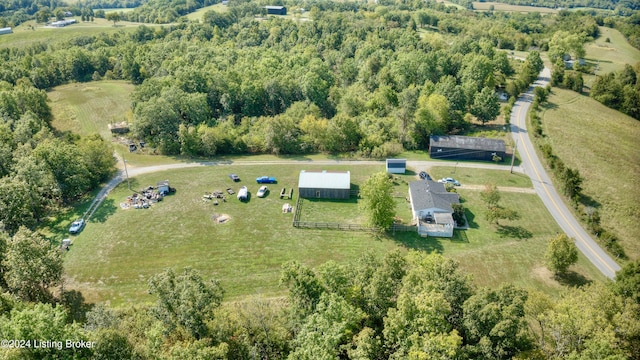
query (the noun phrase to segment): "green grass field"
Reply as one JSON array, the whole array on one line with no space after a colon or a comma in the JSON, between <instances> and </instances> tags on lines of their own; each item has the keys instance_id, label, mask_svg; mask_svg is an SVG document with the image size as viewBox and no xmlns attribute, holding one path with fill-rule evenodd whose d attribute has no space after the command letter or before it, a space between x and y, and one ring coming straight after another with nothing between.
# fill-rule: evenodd
<instances>
[{"instance_id":1,"label":"green grass field","mask_svg":"<svg viewBox=\"0 0 640 360\"><path fill-rule=\"evenodd\" d=\"M189 20L193 21L198 20L202 20L204 14L208 11L214 11L222 13L223 12L227 12L228 10L228 6L221 3L205 7L199 9L194 12L190 13L186 16Z\"/></svg>"},{"instance_id":2,"label":"green grass field","mask_svg":"<svg viewBox=\"0 0 640 360\"><path fill-rule=\"evenodd\" d=\"M539 289L557 295L563 287L552 279L545 269L542 260L546 239L560 230L535 195L503 194L504 204L519 210L524 219L504 226L500 231L484 222L478 200L478 191L461 191L472 227L465 232L458 232L453 240L432 238L424 239L411 232L378 236L364 232L298 229L292 228L293 213L282 214L281 207L286 201L295 205L295 200L281 200L278 195L281 187L296 187L299 169L349 169L352 174L352 183L358 185L382 167L369 165L337 166L268 165L252 166L230 165L217 167L195 168L154 173L132 179L134 190L167 178L178 192L146 210L122 210L119 205L130 194L125 183L113 191L82 233L73 239L71 250L65 255L66 287L80 290L88 302L106 301L116 305L151 300L146 293L146 284L150 276L168 267L179 268L190 266L200 270L204 275L218 278L227 292L226 299L238 299L255 295L268 297L284 295L284 289L277 285L281 263L295 259L314 267L330 259L345 264L370 250L380 254L396 248L438 252L460 260L465 270L474 274L477 284L481 286L512 282L523 287ZM304 218L325 221L339 219L343 222L358 222L362 215L355 200L344 203L305 202ZM201 199L204 192L231 187L236 190L246 183L252 196L243 204L233 197L217 206ZM409 204L405 200L408 182L416 178L414 174L398 176L396 190L399 216L410 222ZM277 176L279 183L270 185L271 193L265 198L254 197L259 186L253 180L260 175ZM582 260L576 268L578 282L602 278L593 267ZM229 215L228 223L216 224L211 218L214 213ZM244 180L240 183L232 183L226 175L234 171Z\"/></svg>"},{"instance_id":3,"label":"green grass field","mask_svg":"<svg viewBox=\"0 0 640 360\"><path fill-rule=\"evenodd\" d=\"M623 69L625 64L635 65L638 62L640 62L640 51L629 44L624 37L618 30L606 27L600 27L601 36L593 42L589 43L585 45L586 54L585 58L588 62L598 64L597 75L602 75L606 73ZM606 42L607 37L611 42Z\"/></svg>"},{"instance_id":4,"label":"green grass field","mask_svg":"<svg viewBox=\"0 0 640 360\"><path fill-rule=\"evenodd\" d=\"M106 139L112 138L108 124L127 120L126 116L131 110L130 95L134 88L133 84L123 81L99 81L87 83L75 83L59 86L48 92L50 103L54 117L53 127L60 131L70 131L82 135L99 134Z\"/></svg>"},{"instance_id":5,"label":"green grass field","mask_svg":"<svg viewBox=\"0 0 640 360\"><path fill-rule=\"evenodd\" d=\"M559 10L543 7L513 5L496 2L473 2L473 6L474 10L479 11L489 11L491 6L493 6L493 10L495 11L518 12L522 13L537 12L542 14L549 13L557 13Z\"/></svg>"},{"instance_id":6,"label":"green grass field","mask_svg":"<svg viewBox=\"0 0 640 360\"><path fill-rule=\"evenodd\" d=\"M102 10L106 13L105 14L113 12L118 12L127 13L132 11L136 9L134 8L105 8L103 9L94 9L94 12L98 10Z\"/></svg>"},{"instance_id":7,"label":"green grass field","mask_svg":"<svg viewBox=\"0 0 640 360\"><path fill-rule=\"evenodd\" d=\"M66 41L79 36L85 36L96 35L103 32L108 33L120 31L132 31L141 24L121 21L114 27L112 22L103 19L95 18L93 22L82 22L77 17L78 23L62 28L45 28L43 24L36 24L35 21L28 21L13 29L14 33L6 35L0 36L0 48L11 47L22 47L39 42L44 42L48 44ZM151 23L150 26L156 26Z\"/></svg>"},{"instance_id":8,"label":"green grass field","mask_svg":"<svg viewBox=\"0 0 640 360\"><path fill-rule=\"evenodd\" d=\"M640 226L638 222L640 215L640 148L637 143L640 136L640 122L617 111L610 109L590 98L570 91L554 88L542 117L543 129L556 154L567 166L578 169L585 180L583 184L584 194L598 203L603 225L617 234L630 259L640 259Z\"/></svg>"},{"instance_id":9,"label":"green grass field","mask_svg":"<svg viewBox=\"0 0 640 360\"><path fill-rule=\"evenodd\" d=\"M482 185L494 183L496 186L526 188L533 188L532 183L530 179L527 175L515 172L512 174L506 170L502 171L456 167L432 167L429 172L434 180L440 179L446 177L453 177L463 185Z\"/></svg>"}]
</instances>

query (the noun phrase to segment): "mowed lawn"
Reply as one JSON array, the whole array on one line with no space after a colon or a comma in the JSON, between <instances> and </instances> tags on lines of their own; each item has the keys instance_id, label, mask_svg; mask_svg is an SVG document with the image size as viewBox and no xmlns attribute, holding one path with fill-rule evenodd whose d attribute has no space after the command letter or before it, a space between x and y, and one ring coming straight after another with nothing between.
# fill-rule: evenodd
<instances>
[{"instance_id":1,"label":"mowed lawn","mask_svg":"<svg viewBox=\"0 0 640 360\"><path fill-rule=\"evenodd\" d=\"M436 181L441 178L452 177L459 181L463 185L479 185L494 184L501 187L533 188L532 182L528 176L524 174L515 172L511 173L507 170L492 170L468 168L456 166L452 167L433 166L429 171L430 176Z\"/></svg>"},{"instance_id":2,"label":"mowed lawn","mask_svg":"<svg viewBox=\"0 0 640 360\"><path fill-rule=\"evenodd\" d=\"M638 140L640 136L640 122L617 111L611 109L586 96L580 95L570 91L554 88L549 99L549 103L542 115L542 121L544 132L558 157L564 161L567 166L578 169L585 180L582 185L584 194L596 201L601 215L603 225L617 235L630 259L640 259L640 148Z\"/></svg>"},{"instance_id":3,"label":"mowed lawn","mask_svg":"<svg viewBox=\"0 0 640 360\"><path fill-rule=\"evenodd\" d=\"M73 83L59 86L47 93L54 118L52 126L60 131L70 131L84 136L97 133L106 139L111 139L111 134L107 124L125 121L127 113L131 111L130 95L134 88L131 83L124 81L105 81L84 83Z\"/></svg>"},{"instance_id":4,"label":"mowed lawn","mask_svg":"<svg viewBox=\"0 0 640 360\"><path fill-rule=\"evenodd\" d=\"M535 195L503 194L504 206L513 207L521 213L523 220L502 224L512 226L499 229L484 222L478 191L461 191L472 227L464 232L457 232L454 239L419 238L414 232L400 232L379 236L366 232L298 229L292 227L293 213L281 213L282 206L286 201L295 206L296 192L293 201L278 198L281 187L296 187L300 169L351 170L353 185L360 185L373 173L383 169L378 165L345 165L323 166L310 165L227 165L167 171L132 178L132 188L139 189L167 178L178 191L146 210L122 210L119 205L130 193L125 182L113 191L82 233L73 239L71 250L65 254L66 287L81 291L88 302L108 301L113 305L153 301L147 293L147 284L150 277L168 267L179 269L189 266L200 270L205 276L220 279L228 300L257 295L269 297L284 295L285 291L278 283L281 264L293 259L314 267L329 260L345 263L352 261L369 250L381 255L396 248L442 253L459 260L465 270L473 274L477 284L495 286L507 282L557 295L564 288L544 270L543 255L547 239L560 230ZM303 207L305 219L338 219L356 224L362 217L357 200L349 200L342 204L313 202L313 206ZM216 206L202 199L203 193L232 187L236 192L241 185L247 185L251 194L248 202L240 202L233 196ZM398 176L395 188L397 212L404 220L410 221L409 203L401 197L407 193L407 183L416 179L415 174ZM266 198L257 198L255 178L263 175L277 176L278 184L268 185L271 191ZM601 280L602 276L581 258L581 263L575 267L577 281ZM231 219L226 223L218 224L211 219L213 214L227 214ZM233 183L227 176L232 171L242 178L241 183Z\"/></svg>"}]
</instances>

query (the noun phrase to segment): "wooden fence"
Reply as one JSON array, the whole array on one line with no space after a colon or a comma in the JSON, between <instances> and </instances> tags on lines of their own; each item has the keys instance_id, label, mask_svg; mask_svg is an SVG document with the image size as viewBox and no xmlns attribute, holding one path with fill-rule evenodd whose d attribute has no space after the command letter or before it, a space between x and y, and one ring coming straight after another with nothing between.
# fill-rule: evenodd
<instances>
[{"instance_id":1,"label":"wooden fence","mask_svg":"<svg viewBox=\"0 0 640 360\"><path fill-rule=\"evenodd\" d=\"M301 214L304 201L301 197L298 197L294 212L293 223L293 227L298 228L329 229L351 231L380 231L380 229L375 227L370 227L358 224L323 222L301 221ZM417 226L413 225L394 224L387 230L391 232L405 232L410 231L417 232Z\"/></svg>"},{"instance_id":2,"label":"wooden fence","mask_svg":"<svg viewBox=\"0 0 640 360\"><path fill-rule=\"evenodd\" d=\"M393 232L397 231L398 232L406 232L411 231L416 232L417 230L417 226L413 225L395 224L393 224L389 229L389 231Z\"/></svg>"},{"instance_id":3,"label":"wooden fence","mask_svg":"<svg viewBox=\"0 0 640 360\"><path fill-rule=\"evenodd\" d=\"M324 222L313 222L297 221L293 223L293 227L300 228L328 229L340 230L361 231L376 231L379 229L364 226L359 224L332 223Z\"/></svg>"}]
</instances>

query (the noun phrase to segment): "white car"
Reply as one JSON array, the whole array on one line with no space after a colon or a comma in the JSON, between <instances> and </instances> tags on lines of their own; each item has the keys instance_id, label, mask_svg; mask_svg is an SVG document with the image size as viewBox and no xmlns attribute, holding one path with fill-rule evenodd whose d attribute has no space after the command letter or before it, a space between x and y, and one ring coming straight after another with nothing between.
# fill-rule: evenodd
<instances>
[{"instance_id":1,"label":"white car","mask_svg":"<svg viewBox=\"0 0 640 360\"><path fill-rule=\"evenodd\" d=\"M267 186L261 186L258 191L257 194L257 196L261 198L265 196L268 190Z\"/></svg>"},{"instance_id":2,"label":"white car","mask_svg":"<svg viewBox=\"0 0 640 360\"><path fill-rule=\"evenodd\" d=\"M69 233L72 234L78 234L84 227L86 223L85 223L84 219L79 219L75 221L74 221L71 226L69 230Z\"/></svg>"},{"instance_id":3,"label":"white car","mask_svg":"<svg viewBox=\"0 0 640 360\"><path fill-rule=\"evenodd\" d=\"M460 183L456 180L453 178L449 177L447 178L443 178L437 181L440 183L444 183L445 184L449 183L454 185L456 186L460 186Z\"/></svg>"}]
</instances>

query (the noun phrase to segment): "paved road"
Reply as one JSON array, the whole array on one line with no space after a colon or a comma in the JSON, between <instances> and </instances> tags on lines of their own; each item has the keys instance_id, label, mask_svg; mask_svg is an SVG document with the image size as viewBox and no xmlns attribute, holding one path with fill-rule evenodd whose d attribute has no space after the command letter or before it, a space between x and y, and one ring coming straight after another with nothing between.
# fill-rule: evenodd
<instances>
[{"instance_id":1,"label":"paved road","mask_svg":"<svg viewBox=\"0 0 640 360\"><path fill-rule=\"evenodd\" d=\"M522 161L521 166L532 181L536 192L556 221L565 233L574 239L578 248L604 275L611 279L615 278L615 272L620 270L620 266L598 245L582 227L565 204L553 185L549 177L536 154L534 146L529 137L526 128L526 118L528 110L533 98L533 86L527 93L520 97L513 107L510 124L512 135L517 144L517 149L521 155ZM550 69L544 68L534 86L546 86L550 78Z\"/></svg>"}]
</instances>

